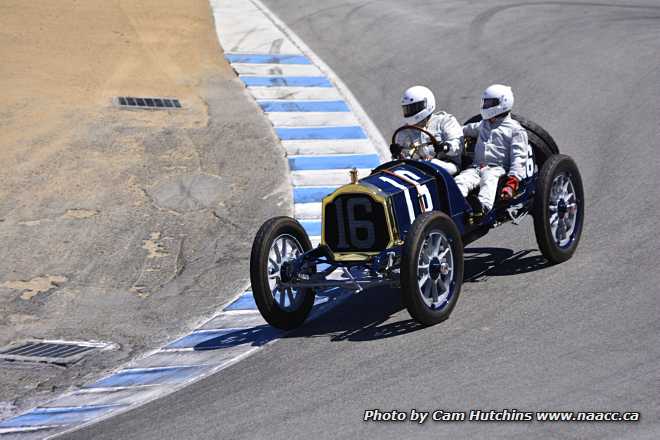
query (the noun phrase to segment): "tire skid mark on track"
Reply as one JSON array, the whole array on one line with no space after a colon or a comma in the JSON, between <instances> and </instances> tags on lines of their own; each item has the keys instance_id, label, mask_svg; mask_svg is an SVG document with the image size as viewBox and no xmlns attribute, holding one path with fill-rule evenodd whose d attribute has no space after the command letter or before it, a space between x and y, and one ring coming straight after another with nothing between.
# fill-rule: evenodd
<instances>
[{"instance_id":1,"label":"tire skid mark on track","mask_svg":"<svg viewBox=\"0 0 660 440\"><path fill-rule=\"evenodd\" d=\"M348 181L350 168L357 167L361 176L368 174L386 155L385 142L350 92L324 63L258 1L210 0L214 15L218 37L223 46L232 48L225 56L259 105L269 119L289 156L290 177L293 185L294 211L315 245L321 240L321 199L339 185ZM0 422L0 434L27 438L53 436L72 431L154 400L239 362L264 346L284 336L286 332L271 327L260 317L249 286L222 308L220 312L198 328L103 378L12 418ZM350 294L338 287L318 293L309 320L315 319L347 298ZM355 125L345 125L346 120Z\"/></svg>"}]
</instances>

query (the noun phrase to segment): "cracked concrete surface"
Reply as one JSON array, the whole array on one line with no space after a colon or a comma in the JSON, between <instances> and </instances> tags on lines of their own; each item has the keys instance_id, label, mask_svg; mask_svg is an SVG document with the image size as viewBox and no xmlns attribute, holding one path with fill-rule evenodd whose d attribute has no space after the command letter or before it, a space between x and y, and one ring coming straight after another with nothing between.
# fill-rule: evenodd
<instances>
[{"instance_id":1,"label":"cracked concrete surface","mask_svg":"<svg viewBox=\"0 0 660 440\"><path fill-rule=\"evenodd\" d=\"M179 212L194 211L211 208L215 207L223 197L224 187L223 179L218 176L199 173L177 176L160 184L148 192L154 203L159 207Z\"/></svg>"},{"instance_id":2,"label":"cracked concrete surface","mask_svg":"<svg viewBox=\"0 0 660 440\"><path fill-rule=\"evenodd\" d=\"M6 91L0 98L0 244L0 347L23 338L44 338L111 341L119 344L120 350L97 353L68 368L0 363L0 419L89 381L147 350L187 332L247 284L251 238L264 219L289 212L291 204L284 153L276 143L272 129L224 61L216 37L207 0L153 0L137 3L123 0L82 2L37 0L33 2L11 1L0 15L0 56L12 69L0 69L0 81ZM111 103L112 95L152 95L180 97L185 107L173 113L117 109Z\"/></svg>"}]
</instances>

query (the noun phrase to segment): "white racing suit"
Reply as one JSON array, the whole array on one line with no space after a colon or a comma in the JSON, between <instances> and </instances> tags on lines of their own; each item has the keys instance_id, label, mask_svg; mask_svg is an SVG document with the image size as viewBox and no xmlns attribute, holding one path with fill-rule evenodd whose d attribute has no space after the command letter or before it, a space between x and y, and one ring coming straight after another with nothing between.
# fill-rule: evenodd
<instances>
[{"instance_id":1,"label":"white racing suit","mask_svg":"<svg viewBox=\"0 0 660 440\"><path fill-rule=\"evenodd\" d=\"M455 181L464 197L473 189L479 187L478 198L485 212L490 211L495 201L498 181L501 176L507 173L521 180L526 176L526 163L528 156L528 142L526 130L516 121L508 115L501 120L497 120L492 124L486 120L463 126L463 135L477 138L473 165L456 176Z\"/></svg>"},{"instance_id":2,"label":"white racing suit","mask_svg":"<svg viewBox=\"0 0 660 440\"><path fill-rule=\"evenodd\" d=\"M463 130L460 124L454 116L445 112L438 112L431 115L424 128L434 136L438 143L448 142L449 148L446 153L441 153L440 157L430 159L431 162L441 167L453 175L457 174L460 168L463 142ZM402 145L406 143L410 144L415 141L428 142L428 136L419 131L413 130L404 130L397 135L396 142ZM415 139L410 138L415 135Z\"/></svg>"}]
</instances>

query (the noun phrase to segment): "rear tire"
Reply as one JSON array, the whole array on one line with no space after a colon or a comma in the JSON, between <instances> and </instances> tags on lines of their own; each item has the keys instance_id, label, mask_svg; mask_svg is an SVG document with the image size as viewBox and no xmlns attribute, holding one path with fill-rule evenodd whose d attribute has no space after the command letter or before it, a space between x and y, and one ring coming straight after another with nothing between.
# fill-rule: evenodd
<instances>
[{"instance_id":1,"label":"rear tire","mask_svg":"<svg viewBox=\"0 0 660 440\"><path fill-rule=\"evenodd\" d=\"M283 263L290 260L303 253L311 250L312 246L307 234L299 222L289 217L282 216L273 218L265 222L258 231L253 242L250 263L250 276L253 294L257 307L266 321L273 326L285 330L293 329L301 325L309 314L314 302L315 293L313 289L279 289L280 275L280 269Z\"/></svg>"},{"instance_id":2,"label":"rear tire","mask_svg":"<svg viewBox=\"0 0 660 440\"><path fill-rule=\"evenodd\" d=\"M550 157L540 170L537 180L537 190L535 195L533 211L535 235L540 251L546 259L555 264L563 262L571 258L577 247L580 239L583 225L585 208L583 186L580 173L573 159L565 155L558 154Z\"/></svg>"},{"instance_id":3,"label":"rear tire","mask_svg":"<svg viewBox=\"0 0 660 440\"><path fill-rule=\"evenodd\" d=\"M449 317L459 297L463 279L463 245L460 234L455 224L445 213L435 211L425 213L417 217L407 235L403 250L401 266L401 286L402 300L412 318L425 325L433 325L441 322Z\"/></svg>"}]
</instances>

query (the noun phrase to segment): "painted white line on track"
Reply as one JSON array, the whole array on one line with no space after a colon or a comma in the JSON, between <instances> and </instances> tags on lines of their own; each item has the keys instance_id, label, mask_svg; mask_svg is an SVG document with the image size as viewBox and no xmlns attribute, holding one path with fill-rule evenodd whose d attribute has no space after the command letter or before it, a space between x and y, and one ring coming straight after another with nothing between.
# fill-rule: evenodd
<instances>
[{"instance_id":1,"label":"painted white line on track","mask_svg":"<svg viewBox=\"0 0 660 440\"><path fill-rule=\"evenodd\" d=\"M357 119L351 112L276 112L272 113L265 113L275 127L286 127L331 126L348 126L360 124Z\"/></svg>"},{"instance_id":2,"label":"painted white line on track","mask_svg":"<svg viewBox=\"0 0 660 440\"><path fill-rule=\"evenodd\" d=\"M194 334L213 333L221 331L242 331L247 329L250 327L227 327L223 328L207 328L194 330L194 331L189 334Z\"/></svg>"},{"instance_id":3,"label":"painted white line on track","mask_svg":"<svg viewBox=\"0 0 660 440\"><path fill-rule=\"evenodd\" d=\"M174 366L152 367L146 367L126 368L119 371L118 373L127 373L131 374L140 373L148 373L156 371L168 371L168 370L172 371L177 370L183 368L195 368L200 367L205 365L172 365Z\"/></svg>"},{"instance_id":4,"label":"painted white line on track","mask_svg":"<svg viewBox=\"0 0 660 440\"><path fill-rule=\"evenodd\" d=\"M59 428L66 425L52 424L54 425L42 425L31 427L2 428L0 428L0 435L16 434L25 433L30 433L39 431Z\"/></svg>"},{"instance_id":5,"label":"painted white line on track","mask_svg":"<svg viewBox=\"0 0 660 440\"><path fill-rule=\"evenodd\" d=\"M297 65L275 64L259 64L233 63L232 68L240 75L244 75L267 76L271 75L298 76L319 76L323 75L319 68L313 65Z\"/></svg>"},{"instance_id":6,"label":"painted white line on track","mask_svg":"<svg viewBox=\"0 0 660 440\"><path fill-rule=\"evenodd\" d=\"M195 351L195 348L162 348L155 354L167 354L172 353L187 352L191 352Z\"/></svg>"},{"instance_id":7,"label":"painted white line on track","mask_svg":"<svg viewBox=\"0 0 660 440\"><path fill-rule=\"evenodd\" d=\"M126 391L132 391L135 387L101 387L97 388L82 388L75 391L67 395L61 396L64 398L68 396L93 395L96 394L101 394L116 393ZM154 389L158 387L158 385L144 385L141 387ZM61 401L58 399L58 403Z\"/></svg>"},{"instance_id":8,"label":"painted white line on track","mask_svg":"<svg viewBox=\"0 0 660 440\"><path fill-rule=\"evenodd\" d=\"M86 394L101 393L110 393L120 391L125 391L151 389L160 389L164 386L161 384L140 384L142 385L119 386L96 387L94 388L82 388L76 391L76 395ZM58 403L57 401L48 404Z\"/></svg>"},{"instance_id":9,"label":"painted white line on track","mask_svg":"<svg viewBox=\"0 0 660 440\"><path fill-rule=\"evenodd\" d=\"M350 169L334 169L332 170L323 170L295 171L291 172L291 179L294 186L308 186L341 185L347 183L347 176L349 176ZM360 179L369 175L372 169L358 169L358 175Z\"/></svg>"},{"instance_id":10,"label":"painted white line on track","mask_svg":"<svg viewBox=\"0 0 660 440\"><path fill-rule=\"evenodd\" d=\"M261 316L258 311L254 310L227 310L223 312L223 313L227 315L256 315Z\"/></svg>"},{"instance_id":11,"label":"painted white line on track","mask_svg":"<svg viewBox=\"0 0 660 440\"><path fill-rule=\"evenodd\" d=\"M301 219L320 219L319 213L321 212L322 203L318 202L319 203L295 203L294 208L295 217Z\"/></svg>"},{"instance_id":12,"label":"painted white line on track","mask_svg":"<svg viewBox=\"0 0 660 440\"><path fill-rule=\"evenodd\" d=\"M302 155L317 155L340 154L365 153L370 153L374 151L370 140L366 139L339 139L337 140L298 140L282 141L282 144L289 156Z\"/></svg>"},{"instance_id":13,"label":"painted white line on track","mask_svg":"<svg viewBox=\"0 0 660 440\"><path fill-rule=\"evenodd\" d=\"M75 392L64 396L58 400L58 404L67 406L78 405L100 405L107 404L111 398L114 403L125 405L129 405L136 401L136 397L139 393L140 397L139 400L145 400L150 396L158 395L160 392L158 387L152 387L138 390L134 388L119 390L93 390L93 392Z\"/></svg>"},{"instance_id":14,"label":"painted white line on track","mask_svg":"<svg viewBox=\"0 0 660 440\"><path fill-rule=\"evenodd\" d=\"M292 87L251 87L247 89L251 95L257 100L270 99L293 99L298 100L302 99L317 100L323 100L344 99L337 89L333 88Z\"/></svg>"}]
</instances>

